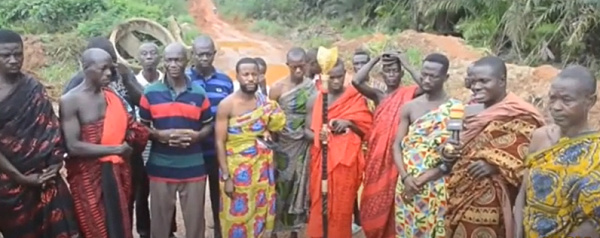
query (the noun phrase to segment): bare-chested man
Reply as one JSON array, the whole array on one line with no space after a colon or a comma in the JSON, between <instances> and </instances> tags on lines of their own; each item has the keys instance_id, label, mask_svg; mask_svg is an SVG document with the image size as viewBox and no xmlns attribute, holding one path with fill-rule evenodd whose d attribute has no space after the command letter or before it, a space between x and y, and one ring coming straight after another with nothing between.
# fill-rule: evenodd
<instances>
[{"instance_id":1,"label":"bare-chested man","mask_svg":"<svg viewBox=\"0 0 600 238\"><path fill-rule=\"evenodd\" d=\"M76 214L84 237L114 238L121 237L128 238L132 237L131 217L129 211L131 191L131 168L127 161L132 153L141 153L148 139L148 133L144 126L137 124L126 110L125 103L115 92L108 88L111 78L113 63L110 56L106 51L96 48L91 48L84 52L81 60L83 68L84 78L83 82L61 97L60 104L60 117L67 147L71 158L65 162L68 173L68 180L75 202Z\"/></svg>"},{"instance_id":2,"label":"bare-chested man","mask_svg":"<svg viewBox=\"0 0 600 238\"><path fill-rule=\"evenodd\" d=\"M528 170L525 173L515 208L517 229L516 237L527 237L531 238L546 237L600 237L600 159L600 133L589 124L588 118L590 109L594 106L597 100L597 82L592 72L582 66L572 65L562 70L552 83L549 93L548 107L554 123L534 131L529 149L529 154L526 166Z\"/></svg>"},{"instance_id":3,"label":"bare-chested man","mask_svg":"<svg viewBox=\"0 0 600 238\"><path fill-rule=\"evenodd\" d=\"M411 100L422 91L417 85L401 87L401 80L404 74L403 66L407 69L416 82L420 84L420 76L410 68L403 55L395 53L386 53L372 59L357 72L352 83L361 94L373 101L376 107L371 133L367 137L367 155L365 173L365 179L360 212L362 226L368 238L388 237L394 234L394 194L398 172L394 163L392 152L392 145L400 118L400 108L407 102ZM386 85L386 91L368 85L369 73L380 60L382 64L382 76Z\"/></svg>"},{"instance_id":4,"label":"bare-chested man","mask_svg":"<svg viewBox=\"0 0 600 238\"><path fill-rule=\"evenodd\" d=\"M59 172L67 158L57 116L42 84L39 80L30 75L23 73L22 68L24 60L24 44L20 35L10 30L0 29L0 212L0 237L9 238L34 238L41 237L48 238L79 237L79 229L73 215L73 202L67 186Z\"/></svg>"},{"instance_id":5,"label":"bare-chested man","mask_svg":"<svg viewBox=\"0 0 600 238\"><path fill-rule=\"evenodd\" d=\"M143 91L143 87L139 84L133 71L128 67L118 61L116 50L111 42L105 37L95 37L90 39L86 48L86 49L97 48L101 49L108 53L111 57L113 64L111 67L111 80L110 87L120 96L125 100L129 111L133 113L133 106L139 105L139 100ZM67 93L75 87L82 83L84 79L84 73L80 70L73 76L65 86L62 93L63 95Z\"/></svg>"},{"instance_id":6,"label":"bare-chested man","mask_svg":"<svg viewBox=\"0 0 600 238\"><path fill-rule=\"evenodd\" d=\"M314 81L304 75L307 62L306 53L302 48L295 47L289 50L286 59L290 75L274 84L269 94L270 98L278 102L287 119L286 127L277 136L277 141L280 146L280 150L275 152L275 161L278 173L277 182L277 214L275 231L292 231L292 237L297 237L299 231L306 221L307 205L308 193L307 195L308 164L307 155L309 143L304 138L304 130L308 101L311 96L316 93Z\"/></svg>"},{"instance_id":7,"label":"bare-chested man","mask_svg":"<svg viewBox=\"0 0 600 238\"><path fill-rule=\"evenodd\" d=\"M450 98L444 89L444 84L448 78L449 59L445 56L436 53L428 55L424 60L421 71L421 88L424 94L407 103L402 107L400 115L400 122L394 142L394 159L401 178L396 187L396 206L395 215L397 237L432 238L444 238L444 215L446 200L446 190L443 175L449 173L450 169L443 164L441 156L438 152L438 148L447 141L451 134L446 128L448 122L451 109L463 105L460 101Z\"/></svg>"},{"instance_id":8,"label":"bare-chested man","mask_svg":"<svg viewBox=\"0 0 600 238\"><path fill-rule=\"evenodd\" d=\"M258 86L258 64L253 58L241 58L236 65L236 74L237 80L240 84L240 89L224 99L218 106L215 129L217 153L220 167L221 179L223 183L222 206L220 213L222 233L230 237L264 237L273 231L274 226L276 205L275 174L273 160L273 152L268 148L271 140L270 132L280 132L285 126L285 115L275 101L269 100L262 94L257 94Z\"/></svg>"}]
</instances>

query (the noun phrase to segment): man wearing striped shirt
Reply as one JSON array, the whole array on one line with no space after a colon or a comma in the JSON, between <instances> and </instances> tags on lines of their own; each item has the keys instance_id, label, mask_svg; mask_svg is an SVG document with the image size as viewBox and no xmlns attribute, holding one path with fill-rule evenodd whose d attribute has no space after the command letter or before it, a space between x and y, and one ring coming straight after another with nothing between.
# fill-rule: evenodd
<instances>
[{"instance_id":1,"label":"man wearing striped shirt","mask_svg":"<svg viewBox=\"0 0 600 238\"><path fill-rule=\"evenodd\" d=\"M184 73L187 62L187 56L185 47L177 42L167 46L164 53L164 60L166 71L165 79L147 86L140 100L140 108L139 112L141 120L151 126L151 137L153 141L149 159L146 168L150 180L151 210L151 237L168 237L171 230L171 220L175 210L175 205L178 193L181 203L186 233L186 237L191 238L204 237L204 199L207 168L204 163L202 146L200 142L208 137L212 130L212 115L210 111L210 103L203 88L193 84Z\"/></svg>"},{"instance_id":2,"label":"man wearing striped shirt","mask_svg":"<svg viewBox=\"0 0 600 238\"><path fill-rule=\"evenodd\" d=\"M149 157L151 145L151 140L149 140L142 154L143 160L138 160L132 161L132 171L134 175L133 183L137 183L135 193L135 210L136 228L140 238L150 238L150 220L149 201L148 199L150 194L149 187L149 182L145 167L145 163ZM158 46L155 43L147 42L140 45L138 59L143 69L136 76L137 81L144 87L146 87L157 81L164 80L164 74L158 69L158 65L161 59ZM175 211L171 225L171 233L170 238L174 238L177 226L175 217L176 212ZM138 119L139 117L139 107L136 107L136 113Z\"/></svg>"},{"instance_id":3,"label":"man wearing striped shirt","mask_svg":"<svg viewBox=\"0 0 600 238\"><path fill-rule=\"evenodd\" d=\"M216 115L217 106L224 98L233 93L234 89L232 80L225 74L215 69L213 63L216 52L215 44L211 38L207 36L200 36L194 40L192 47L192 57L195 64L186 71L186 75L191 79L194 85L201 86L205 90L210 103L210 112L213 117ZM219 219L219 204L220 200L219 181L219 167L216 155L214 137L214 131L203 143L202 147L208 175L211 203L211 207L213 212L214 234L216 238L221 238L221 231Z\"/></svg>"}]
</instances>

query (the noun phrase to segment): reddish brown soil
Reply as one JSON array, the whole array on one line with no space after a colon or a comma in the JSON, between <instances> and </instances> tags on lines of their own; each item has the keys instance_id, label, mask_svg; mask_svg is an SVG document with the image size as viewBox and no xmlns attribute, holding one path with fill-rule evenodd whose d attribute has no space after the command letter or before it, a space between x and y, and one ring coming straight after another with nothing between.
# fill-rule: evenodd
<instances>
[{"instance_id":1,"label":"reddish brown soil","mask_svg":"<svg viewBox=\"0 0 600 238\"><path fill-rule=\"evenodd\" d=\"M24 44L24 53L25 61L23 67L26 70L34 71L39 69L45 66L46 64L44 48L43 44L40 39L34 36L23 36Z\"/></svg>"}]
</instances>

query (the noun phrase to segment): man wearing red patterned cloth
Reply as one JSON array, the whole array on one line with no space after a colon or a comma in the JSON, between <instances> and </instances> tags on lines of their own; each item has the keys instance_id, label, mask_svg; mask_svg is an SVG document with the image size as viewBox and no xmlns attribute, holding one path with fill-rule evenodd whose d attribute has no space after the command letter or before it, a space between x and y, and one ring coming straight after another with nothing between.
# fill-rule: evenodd
<instances>
[{"instance_id":1,"label":"man wearing red patterned cloth","mask_svg":"<svg viewBox=\"0 0 600 238\"><path fill-rule=\"evenodd\" d=\"M407 69L413 78L419 83L418 74L410 68L403 56L395 53L385 53L384 55L373 58L356 73L352 83L360 93L374 102L377 107L374 113L372 130L367 136L367 150L364 185L362 197L360 213L362 224L365 234L368 238L389 238L395 236L394 213L394 196L398 172L395 166L391 147L399 121L400 110L402 106L420 93L421 89L417 86L400 87L403 74L402 66ZM379 61L383 61L382 72L387 91L383 91L367 86L368 74Z\"/></svg>"},{"instance_id":2,"label":"man wearing red patterned cloth","mask_svg":"<svg viewBox=\"0 0 600 238\"><path fill-rule=\"evenodd\" d=\"M110 82L112 63L111 56L104 50L97 48L92 48L85 51L82 56L82 62L84 75L84 81L61 97L60 106L60 117L67 148L71 156L67 161L66 166L68 173L67 177L75 203L75 212L84 237L105 238L133 238L130 208L131 189L131 169L129 163L124 160L130 159L131 153L141 153L148 139L148 132L145 126L137 123L127 111L125 102L113 90L108 88Z\"/></svg>"}]
</instances>

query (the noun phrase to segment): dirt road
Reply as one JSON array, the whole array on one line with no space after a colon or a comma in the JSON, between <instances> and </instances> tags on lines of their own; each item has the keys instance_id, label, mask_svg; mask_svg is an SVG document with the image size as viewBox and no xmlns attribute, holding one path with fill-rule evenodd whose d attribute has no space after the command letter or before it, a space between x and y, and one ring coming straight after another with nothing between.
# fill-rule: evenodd
<instances>
[{"instance_id":1,"label":"dirt road","mask_svg":"<svg viewBox=\"0 0 600 238\"><path fill-rule=\"evenodd\" d=\"M243 31L231 24L221 19L214 11L215 6L211 0L191 0L190 13L195 19L196 26L200 28L200 31L211 36L216 42L218 49L218 53L215 60L216 67L228 73L230 77L235 78L235 65L240 58L245 57L262 57L268 64L268 68L266 77L269 85L283 77L287 76L289 72L285 63L285 54L289 46L282 42L268 37Z\"/></svg>"},{"instance_id":2,"label":"dirt road","mask_svg":"<svg viewBox=\"0 0 600 238\"><path fill-rule=\"evenodd\" d=\"M240 58L245 57L262 57L268 64L268 69L266 77L269 85L270 84L288 75L288 69L285 63L285 55L290 46L283 42L264 36L244 31L229 23L221 19L214 11L214 5L212 1L208 0L190 0L190 14L194 17L196 25L202 32L211 36L216 41L218 53L215 59L215 66L219 69L226 72L230 77L235 78L235 65ZM177 220L178 228L177 237L184 237L185 232L179 205L178 207ZM206 218L211 218L210 200L206 199ZM207 238L212 238L212 229L207 229ZM207 228L212 228L212 221L207 220ZM279 238L285 238L290 237L286 234L279 234ZM365 237L361 235L356 237Z\"/></svg>"}]
</instances>

